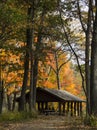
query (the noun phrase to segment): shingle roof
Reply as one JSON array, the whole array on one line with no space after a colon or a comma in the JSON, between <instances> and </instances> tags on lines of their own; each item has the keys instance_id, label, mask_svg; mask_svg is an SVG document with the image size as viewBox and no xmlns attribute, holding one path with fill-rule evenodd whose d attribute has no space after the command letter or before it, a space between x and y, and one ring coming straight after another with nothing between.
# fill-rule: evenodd
<instances>
[{"instance_id":1,"label":"shingle roof","mask_svg":"<svg viewBox=\"0 0 97 130\"><path fill-rule=\"evenodd\" d=\"M64 90L48 89L48 88L39 87L37 88L39 91L43 91L53 95L60 99L64 100L65 101L75 101L78 102L76 101L81 102L85 102L85 100L81 99L78 97Z\"/></svg>"}]
</instances>

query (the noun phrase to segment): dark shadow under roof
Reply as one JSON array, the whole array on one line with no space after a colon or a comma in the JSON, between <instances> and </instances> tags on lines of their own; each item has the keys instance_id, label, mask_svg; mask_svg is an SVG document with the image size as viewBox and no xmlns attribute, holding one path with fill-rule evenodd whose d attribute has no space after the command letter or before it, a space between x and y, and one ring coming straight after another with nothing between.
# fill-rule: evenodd
<instances>
[{"instance_id":1,"label":"dark shadow under roof","mask_svg":"<svg viewBox=\"0 0 97 130\"><path fill-rule=\"evenodd\" d=\"M38 87L37 90L37 94L38 98L37 96L37 101L40 100L44 101L42 100L46 101L47 97L49 102L50 100L53 101L54 101L54 97L57 101L59 98L59 101L70 101L81 102L85 102L85 100L83 100L76 96L64 90L49 89L48 88Z\"/></svg>"}]
</instances>

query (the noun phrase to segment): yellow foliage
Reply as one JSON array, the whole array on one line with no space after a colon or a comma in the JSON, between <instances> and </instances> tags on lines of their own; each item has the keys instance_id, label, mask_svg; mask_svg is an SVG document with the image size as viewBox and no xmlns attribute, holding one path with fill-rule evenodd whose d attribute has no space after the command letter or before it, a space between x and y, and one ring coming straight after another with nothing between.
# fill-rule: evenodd
<instances>
[{"instance_id":1,"label":"yellow foliage","mask_svg":"<svg viewBox=\"0 0 97 130\"><path fill-rule=\"evenodd\" d=\"M41 78L38 83L38 86L43 86L49 88L54 88L58 89L57 84L56 75L54 71L55 70L56 72L56 63L54 58L54 54L48 54L48 58L47 56L45 66L41 65L39 66L40 70L39 68L40 72L39 70L40 73L39 74ZM61 89L66 90L72 93L77 95L80 91L80 89L77 89L75 82L76 78L72 69L71 68L71 64L70 62L66 62L68 63L64 64L60 70L59 74ZM67 55L63 53L61 57L58 60L58 67L62 64L67 60L66 56ZM50 73L48 73L49 67L51 67ZM78 87L81 88L81 87L82 86Z\"/></svg>"}]
</instances>

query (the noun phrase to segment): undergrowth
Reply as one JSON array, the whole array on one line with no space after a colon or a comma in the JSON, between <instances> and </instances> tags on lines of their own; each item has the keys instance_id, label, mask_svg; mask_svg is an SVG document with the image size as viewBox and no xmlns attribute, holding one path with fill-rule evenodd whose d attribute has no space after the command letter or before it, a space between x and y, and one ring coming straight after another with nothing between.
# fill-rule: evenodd
<instances>
[{"instance_id":1,"label":"undergrowth","mask_svg":"<svg viewBox=\"0 0 97 130\"><path fill-rule=\"evenodd\" d=\"M0 117L0 122L6 122L13 121L11 122L20 121L28 120L32 118L37 118L37 113L33 111L34 112L6 112L1 114Z\"/></svg>"},{"instance_id":2,"label":"undergrowth","mask_svg":"<svg viewBox=\"0 0 97 130\"><path fill-rule=\"evenodd\" d=\"M97 127L97 117L93 115L92 116L88 116L84 118L84 124L92 127Z\"/></svg>"}]
</instances>

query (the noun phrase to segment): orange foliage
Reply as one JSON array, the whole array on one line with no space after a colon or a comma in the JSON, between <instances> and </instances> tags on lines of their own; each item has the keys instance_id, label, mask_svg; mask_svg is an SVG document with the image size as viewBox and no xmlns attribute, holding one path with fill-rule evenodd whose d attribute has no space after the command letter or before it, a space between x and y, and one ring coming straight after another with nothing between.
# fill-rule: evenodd
<instances>
[{"instance_id":1,"label":"orange foliage","mask_svg":"<svg viewBox=\"0 0 97 130\"><path fill-rule=\"evenodd\" d=\"M22 54L16 54L18 55L13 54L9 51L8 50L6 54L6 51L5 54L3 49L3 54L5 55L2 55L2 58L0 62L1 62L2 66L2 79L4 82L4 87L6 88L7 92L7 94L11 94L12 92L16 91L15 88L15 86L21 86L22 84L22 77L21 75L23 74L23 70L19 69L18 66L19 64L19 66L23 66L23 62L20 61L21 55Z\"/></svg>"},{"instance_id":2,"label":"orange foliage","mask_svg":"<svg viewBox=\"0 0 97 130\"><path fill-rule=\"evenodd\" d=\"M46 58L46 62L44 67L41 62L40 65L39 74L41 78L38 82L38 86L42 86L50 88L54 88L58 89L57 86L56 75L54 71L52 70L55 69L56 69L56 66L54 56L51 52ZM60 81L61 89L66 90L72 93L77 95L78 94L79 94L81 89L80 89L81 87L80 86L76 86L75 82L76 78L72 69L71 68L71 64L72 63L68 62L60 69ZM67 57L66 59L66 54L63 54L58 60L58 62L59 66L66 61ZM48 74L49 67L53 68L53 69L52 68ZM76 88L78 87L79 89Z\"/></svg>"}]
</instances>

